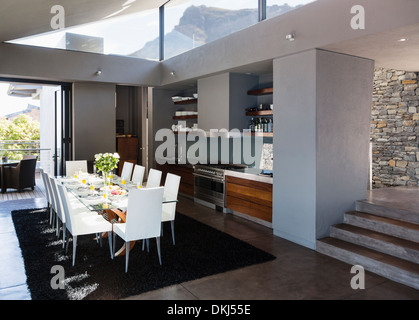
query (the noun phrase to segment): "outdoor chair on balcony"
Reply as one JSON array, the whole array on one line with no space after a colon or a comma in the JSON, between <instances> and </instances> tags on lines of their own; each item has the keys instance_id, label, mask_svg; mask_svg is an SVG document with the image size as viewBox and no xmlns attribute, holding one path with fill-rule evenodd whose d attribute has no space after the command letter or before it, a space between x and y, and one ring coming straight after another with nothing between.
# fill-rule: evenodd
<instances>
[{"instance_id":1,"label":"outdoor chair on balcony","mask_svg":"<svg viewBox=\"0 0 419 320\"><path fill-rule=\"evenodd\" d=\"M35 159L39 158L35 155L23 155L23 158L24 160L29 159Z\"/></svg>"},{"instance_id":2,"label":"outdoor chair on balcony","mask_svg":"<svg viewBox=\"0 0 419 320\"><path fill-rule=\"evenodd\" d=\"M16 189L20 192L26 188L32 188L34 191L35 183L35 172L37 160L36 158L34 159L29 159L21 160L19 164L15 167L4 167L4 179L5 189L10 188Z\"/></svg>"}]
</instances>

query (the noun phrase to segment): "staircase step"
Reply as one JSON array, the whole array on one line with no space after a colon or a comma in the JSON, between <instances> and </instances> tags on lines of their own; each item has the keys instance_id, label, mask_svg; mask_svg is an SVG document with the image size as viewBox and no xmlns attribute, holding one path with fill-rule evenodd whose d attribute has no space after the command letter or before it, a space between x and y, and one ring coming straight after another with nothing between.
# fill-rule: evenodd
<instances>
[{"instance_id":1,"label":"staircase step","mask_svg":"<svg viewBox=\"0 0 419 320\"><path fill-rule=\"evenodd\" d=\"M359 265L363 266L365 270L369 271L394 281L419 290L419 265L390 255L389 255L355 244L338 239L329 237L317 240L317 250L318 252L352 265Z\"/></svg>"},{"instance_id":2,"label":"staircase step","mask_svg":"<svg viewBox=\"0 0 419 320\"><path fill-rule=\"evenodd\" d=\"M339 224L331 227L330 236L336 238L372 249L403 259L416 263L419 263L419 243L414 242L363 228L347 224Z\"/></svg>"},{"instance_id":3,"label":"staircase step","mask_svg":"<svg viewBox=\"0 0 419 320\"><path fill-rule=\"evenodd\" d=\"M344 218L344 223L372 230L419 243L419 225L408 222L375 215L363 212L352 211L345 213Z\"/></svg>"},{"instance_id":4,"label":"staircase step","mask_svg":"<svg viewBox=\"0 0 419 320\"><path fill-rule=\"evenodd\" d=\"M366 200L357 200L356 203L356 211L358 211L373 214L379 216L395 219L412 223L419 224L419 212L410 211L393 207L371 203Z\"/></svg>"}]
</instances>

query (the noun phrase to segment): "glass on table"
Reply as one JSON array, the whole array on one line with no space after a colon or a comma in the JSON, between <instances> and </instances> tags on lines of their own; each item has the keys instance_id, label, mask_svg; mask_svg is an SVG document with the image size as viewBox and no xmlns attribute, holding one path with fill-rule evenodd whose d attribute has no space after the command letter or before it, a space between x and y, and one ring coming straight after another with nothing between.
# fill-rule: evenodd
<instances>
[{"instance_id":1,"label":"glass on table","mask_svg":"<svg viewBox=\"0 0 419 320\"><path fill-rule=\"evenodd\" d=\"M137 184L137 189L143 188L142 187L142 183L141 182L137 182L136 186Z\"/></svg>"},{"instance_id":2,"label":"glass on table","mask_svg":"<svg viewBox=\"0 0 419 320\"><path fill-rule=\"evenodd\" d=\"M92 194L92 196L95 190L95 186L92 182L90 185L90 189Z\"/></svg>"}]
</instances>

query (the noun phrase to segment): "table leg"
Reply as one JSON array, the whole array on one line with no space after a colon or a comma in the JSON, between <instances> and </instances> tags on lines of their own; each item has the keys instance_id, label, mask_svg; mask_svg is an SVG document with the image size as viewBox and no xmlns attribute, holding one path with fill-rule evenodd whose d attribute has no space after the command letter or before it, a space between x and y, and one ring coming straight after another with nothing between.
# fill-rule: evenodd
<instances>
[{"instance_id":1,"label":"table leg","mask_svg":"<svg viewBox=\"0 0 419 320\"><path fill-rule=\"evenodd\" d=\"M126 213L122 213L121 211L112 209L113 210L109 209L110 210L105 210L101 213L106 214L106 218L109 222L113 220L118 221L118 217L119 218L124 222L126 221ZM126 248L125 244L115 253L115 257L122 256L126 255ZM131 251L134 246L136 242L137 241L131 241L129 250ZM106 238L108 237L108 233L106 232L102 234L102 238Z\"/></svg>"}]
</instances>

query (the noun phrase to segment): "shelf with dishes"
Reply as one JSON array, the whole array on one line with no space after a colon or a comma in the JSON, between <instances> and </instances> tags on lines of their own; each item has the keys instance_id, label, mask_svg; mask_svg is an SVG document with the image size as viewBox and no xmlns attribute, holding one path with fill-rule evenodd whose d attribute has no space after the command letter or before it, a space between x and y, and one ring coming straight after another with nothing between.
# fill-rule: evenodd
<instances>
[{"instance_id":1,"label":"shelf with dishes","mask_svg":"<svg viewBox=\"0 0 419 320\"><path fill-rule=\"evenodd\" d=\"M194 93L192 97L188 97L174 96L172 98L173 103L176 105L180 105L195 104L198 102L198 95Z\"/></svg>"},{"instance_id":2,"label":"shelf with dishes","mask_svg":"<svg viewBox=\"0 0 419 320\"><path fill-rule=\"evenodd\" d=\"M273 87L267 87L269 88L265 88L253 90L249 90L247 93L248 95L252 95L257 96L273 94Z\"/></svg>"}]
</instances>

